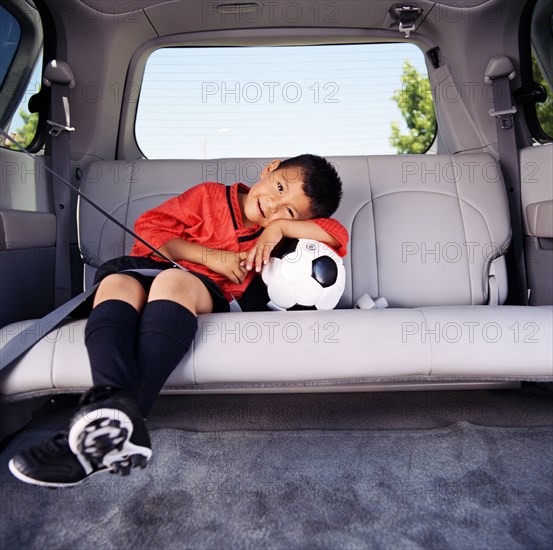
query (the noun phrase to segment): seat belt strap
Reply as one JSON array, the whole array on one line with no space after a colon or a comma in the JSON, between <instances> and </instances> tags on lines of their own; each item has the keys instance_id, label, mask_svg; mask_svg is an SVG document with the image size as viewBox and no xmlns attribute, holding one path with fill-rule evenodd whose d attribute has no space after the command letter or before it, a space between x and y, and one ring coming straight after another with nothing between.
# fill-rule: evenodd
<instances>
[{"instance_id":1,"label":"seat belt strap","mask_svg":"<svg viewBox=\"0 0 553 550\"><path fill-rule=\"evenodd\" d=\"M95 291L97 285L70 299L66 300L56 309L44 317L36 321L30 326L7 342L0 350L0 371L18 358L58 325L87 298ZM139 235L111 215L73 185L62 175L45 166L44 168L55 178L70 191L74 192L116 225L131 235L176 268L186 271L188 270L164 254ZM0 134L7 140L15 145L24 153L36 161L31 153L24 147L18 143L6 132L0 127ZM126 271L134 271L147 275L156 275L161 270L141 269L131 269ZM234 299L230 305L231 311L239 311L239 305Z\"/></svg>"},{"instance_id":2,"label":"seat belt strap","mask_svg":"<svg viewBox=\"0 0 553 550\"><path fill-rule=\"evenodd\" d=\"M69 188L62 183L61 179L70 180L70 133L74 131L70 123L69 92L75 85L74 75L68 64L62 61L52 60L44 69L43 83L51 89L50 119L46 122L51 126L49 134L51 161L53 171L52 186L56 217L56 250L55 273L55 289L54 300L55 306L59 306L71 298L71 263L70 259L71 193Z\"/></svg>"},{"instance_id":3,"label":"seat belt strap","mask_svg":"<svg viewBox=\"0 0 553 550\"><path fill-rule=\"evenodd\" d=\"M25 329L11 338L0 350L0 371L11 364L38 342L57 327L79 306L94 293L100 283L97 283L78 295L67 301L59 307L42 318L37 320ZM128 269L118 273L133 272L148 276L155 276L163 270L157 269Z\"/></svg>"},{"instance_id":4,"label":"seat belt strap","mask_svg":"<svg viewBox=\"0 0 553 550\"><path fill-rule=\"evenodd\" d=\"M492 58L488 64L485 74L485 82L492 86L494 106L489 112L490 116L495 117L497 130L500 162L507 192L512 232L512 245L507 253L508 267L511 273L510 284L515 284L515 303L524 305L528 305L528 289L524 254L521 203L520 174L514 122L514 115L517 111L513 104L511 95L510 82L516 74L511 60L504 56Z\"/></svg>"},{"instance_id":5,"label":"seat belt strap","mask_svg":"<svg viewBox=\"0 0 553 550\"><path fill-rule=\"evenodd\" d=\"M89 197L71 184L67 179L58 176L59 181L98 211L105 217L113 223L122 229L151 250L158 256L174 266L173 267L188 271L188 270L164 254L135 232L114 217ZM24 147L16 141L5 131L0 126L0 135L13 144L25 154L36 162L34 156ZM54 171L44 164L43 168L48 172L55 176Z\"/></svg>"}]
</instances>

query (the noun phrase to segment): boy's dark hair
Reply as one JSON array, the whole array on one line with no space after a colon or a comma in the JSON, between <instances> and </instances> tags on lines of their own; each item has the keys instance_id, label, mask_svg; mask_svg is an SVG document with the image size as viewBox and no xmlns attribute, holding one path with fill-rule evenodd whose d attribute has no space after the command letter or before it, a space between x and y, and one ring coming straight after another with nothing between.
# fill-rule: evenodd
<instances>
[{"instance_id":1,"label":"boy's dark hair","mask_svg":"<svg viewBox=\"0 0 553 550\"><path fill-rule=\"evenodd\" d=\"M305 154L287 159L281 162L278 169L295 167L300 169L302 173L303 184L303 191L310 200L311 204L311 209L313 218L328 218L335 212L339 205L342 197L342 182L334 166L326 159L317 155L309 154Z\"/></svg>"}]
</instances>

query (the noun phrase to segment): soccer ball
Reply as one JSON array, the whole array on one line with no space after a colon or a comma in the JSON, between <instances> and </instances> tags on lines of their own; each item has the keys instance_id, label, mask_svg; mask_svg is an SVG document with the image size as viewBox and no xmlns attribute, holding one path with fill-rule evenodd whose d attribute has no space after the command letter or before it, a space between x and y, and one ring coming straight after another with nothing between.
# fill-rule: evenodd
<instances>
[{"instance_id":1,"label":"soccer ball","mask_svg":"<svg viewBox=\"0 0 553 550\"><path fill-rule=\"evenodd\" d=\"M261 275L263 281L267 287L268 301L267 306L274 310L288 310L307 309L330 310L336 306L345 289L345 269L341 258L328 246L324 243L308 239L292 239L288 238L282 240L273 250L271 254L271 260L263 267Z\"/></svg>"}]
</instances>

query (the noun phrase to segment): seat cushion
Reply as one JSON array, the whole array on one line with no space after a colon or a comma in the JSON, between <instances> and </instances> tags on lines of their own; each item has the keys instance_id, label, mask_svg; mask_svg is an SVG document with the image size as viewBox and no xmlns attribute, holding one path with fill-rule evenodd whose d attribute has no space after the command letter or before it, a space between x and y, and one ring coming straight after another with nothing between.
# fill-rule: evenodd
<instances>
[{"instance_id":1,"label":"seat cushion","mask_svg":"<svg viewBox=\"0 0 553 550\"><path fill-rule=\"evenodd\" d=\"M436 381L441 380L540 380L553 378L553 307L482 306L440 307L408 309L271 312L223 313L199 315L199 326L193 345L171 375L164 387L165 392L212 391L242 391L245 387L260 392L295 386L322 391L332 385L355 386L372 382L388 383L398 380ZM90 387L92 380L84 339L85 319L67 323L49 334L16 363L0 373L0 386L4 396L58 390L75 391ZM17 323L3 328L0 334L3 342L16 337L26 324Z\"/></svg>"}]
</instances>

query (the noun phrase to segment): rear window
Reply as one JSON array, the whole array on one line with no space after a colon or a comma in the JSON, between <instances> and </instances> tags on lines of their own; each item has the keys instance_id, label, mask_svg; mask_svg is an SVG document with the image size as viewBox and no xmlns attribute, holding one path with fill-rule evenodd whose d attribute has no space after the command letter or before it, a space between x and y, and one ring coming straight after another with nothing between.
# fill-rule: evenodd
<instances>
[{"instance_id":1,"label":"rear window","mask_svg":"<svg viewBox=\"0 0 553 550\"><path fill-rule=\"evenodd\" d=\"M148 59L139 98L135 128L137 142L146 158L163 158L288 157L307 152L323 155L395 154L406 152L425 152L433 142L436 130L434 111L423 54L415 45L402 43L288 47L206 48L166 48L155 51Z\"/></svg>"}]
</instances>

